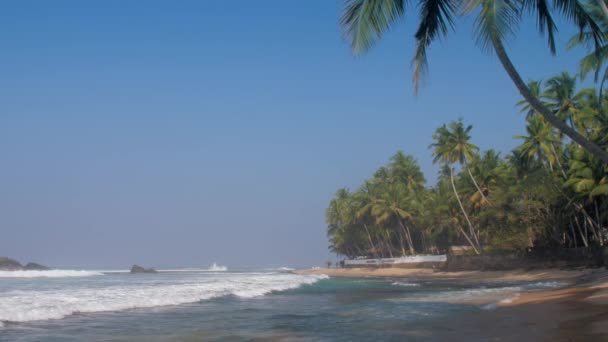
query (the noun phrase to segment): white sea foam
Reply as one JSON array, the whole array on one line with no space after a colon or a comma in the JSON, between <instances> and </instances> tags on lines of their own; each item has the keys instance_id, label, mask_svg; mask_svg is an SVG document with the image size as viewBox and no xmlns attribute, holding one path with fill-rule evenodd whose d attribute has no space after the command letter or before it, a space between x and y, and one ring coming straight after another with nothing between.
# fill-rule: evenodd
<instances>
[{"instance_id":1,"label":"white sea foam","mask_svg":"<svg viewBox=\"0 0 608 342\"><path fill-rule=\"evenodd\" d=\"M555 288L563 287L567 283L557 282L538 282L527 284L489 288L487 287L481 287L466 289L442 291L438 292L419 295L393 300L400 302L435 302L456 303L479 302L491 302L508 303L516 299L521 292L535 290Z\"/></svg>"},{"instance_id":2,"label":"white sea foam","mask_svg":"<svg viewBox=\"0 0 608 342\"><path fill-rule=\"evenodd\" d=\"M232 295L243 298L250 298L265 295L275 291L282 291L296 288L306 284L312 284L327 277L321 276L282 274L251 274L229 275L218 277L202 277L161 284L152 282L147 283L139 278L133 278L117 285L107 285L103 287L91 288L87 286L80 286L73 288L59 289L55 288L36 290L16 290L0 293L0 322L25 322L39 320L60 319L75 313L88 313L108 311L117 311L138 308L147 308L192 303L213 298ZM133 283L133 279L139 279Z\"/></svg>"},{"instance_id":3,"label":"white sea foam","mask_svg":"<svg viewBox=\"0 0 608 342\"><path fill-rule=\"evenodd\" d=\"M73 270L46 270L42 271L36 270L20 270L16 271L0 271L0 278L51 278L74 277L81 277L96 276L103 275L103 273L95 271Z\"/></svg>"},{"instance_id":4,"label":"white sea foam","mask_svg":"<svg viewBox=\"0 0 608 342\"><path fill-rule=\"evenodd\" d=\"M410 287L418 287L422 286L418 283L413 283L400 281L396 281L391 284L397 286Z\"/></svg>"}]
</instances>

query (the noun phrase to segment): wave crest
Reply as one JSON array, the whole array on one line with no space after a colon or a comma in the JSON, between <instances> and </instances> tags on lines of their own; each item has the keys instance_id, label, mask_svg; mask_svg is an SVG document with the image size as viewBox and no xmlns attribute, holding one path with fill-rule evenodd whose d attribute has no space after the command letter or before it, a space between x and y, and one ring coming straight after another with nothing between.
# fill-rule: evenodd
<instances>
[{"instance_id":1,"label":"wave crest","mask_svg":"<svg viewBox=\"0 0 608 342\"><path fill-rule=\"evenodd\" d=\"M328 277L322 276L279 274L255 274L253 275L232 275L219 278L199 278L186 283L176 283L159 285L150 283L128 284L109 286L101 288L80 288L60 290L17 290L0 293L0 322L23 322L53 319L60 319L78 312L83 313L101 312L186 304L223 296L234 296L242 298L249 298L266 295L272 292L294 289L304 285L311 284Z\"/></svg>"},{"instance_id":2,"label":"wave crest","mask_svg":"<svg viewBox=\"0 0 608 342\"><path fill-rule=\"evenodd\" d=\"M15 271L0 271L0 278L50 278L73 277L81 277L96 276L103 275L103 273L94 271L74 270L46 270L42 271L36 270L19 270Z\"/></svg>"}]
</instances>

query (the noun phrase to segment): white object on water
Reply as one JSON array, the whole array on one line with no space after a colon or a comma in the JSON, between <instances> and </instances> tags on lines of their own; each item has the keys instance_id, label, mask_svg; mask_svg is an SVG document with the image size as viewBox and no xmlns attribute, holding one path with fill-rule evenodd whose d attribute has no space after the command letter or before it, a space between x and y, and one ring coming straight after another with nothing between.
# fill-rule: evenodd
<instances>
[{"instance_id":1,"label":"white object on water","mask_svg":"<svg viewBox=\"0 0 608 342\"><path fill-rule=\"evenodd\" d=\"M214 262L208 269L208 271L220 272L227 271L227 267L226 266L222 266L218 265Z\"/></svg>"}]
</instances>

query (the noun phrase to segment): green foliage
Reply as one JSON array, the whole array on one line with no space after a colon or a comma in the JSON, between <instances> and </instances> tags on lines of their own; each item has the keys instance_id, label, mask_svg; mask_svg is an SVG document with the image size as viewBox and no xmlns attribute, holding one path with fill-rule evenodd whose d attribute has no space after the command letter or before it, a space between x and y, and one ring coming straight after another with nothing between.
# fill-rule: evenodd
<instances>
[{"instance_id":1,"label":"green foliage","mask_svg":"<svg viewBox=\"0 0 608 342\"><path fill-rule=\"evenodd\" d=\"M432 188L425 187L425 178L414 158L399 151L354 193L341 188L330 203L326 213L331 250L349 257L361 256L382 257L419 253L445 252L450 246L467 245L474 247L472 253L497 253L535 247L577 247L604 244L608 233L608 169L596 158L576 144L562 137L522 100L517 104L527 115L526 135L516 136L523 142L510 154L503 158L494 150L480 151L471 141L472 126L466 126L461 119L441 126L433 134L434 143L430 146L435 161L441 165L438 181ZM573 127L607 149L608 138L602 133L608 132L608 117L595 92L588 89L577 91L575 78L563 73L544 82L536 82L537 92L549 106ZM460 165L460 171L454 172L454 164Z\"/></svg>"}]
</instances>

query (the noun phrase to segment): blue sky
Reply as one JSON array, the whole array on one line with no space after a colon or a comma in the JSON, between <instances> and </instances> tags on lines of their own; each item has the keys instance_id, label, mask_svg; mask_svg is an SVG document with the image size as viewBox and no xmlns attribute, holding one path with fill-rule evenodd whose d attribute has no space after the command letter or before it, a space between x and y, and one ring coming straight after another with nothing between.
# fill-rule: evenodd
<instances>
[{"instance_id":1,"label":"blue sky","mask_svg":"<svg viewBox=\"0 0 608 342\"><path fill-rule=\"evenodd\" d=\"M460 117L473 126L473 142L484 149L493 147L506 153L518 143L512 138L523 131L523 118L513 105L520 98L496 59L473 44L470 18L459 21L458 30L430 50L430 73L417 98L413 94L409 64L412 55L414 24L413 16L393 29L366 56L354 57L341 37L338 24L342 1L210 1L85 1L6 1L0 4L0 193L0 254L62 266L95 267L126 267L133 263L158 266L205 266L215 261L230 266L306 266L320 264L329 259L325 234L324 209L337 187L355 187L399 149L415 156L431 182L436 174L428 148L435 127ZM508 48L524 79L547 78L563 70L574 70L583 51L564 52L564 44L573 31L561 24L559 55L552 58L531 22L526 22Z\"/></svg>"}]
</instances>

